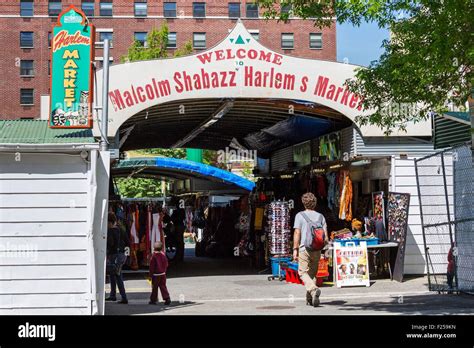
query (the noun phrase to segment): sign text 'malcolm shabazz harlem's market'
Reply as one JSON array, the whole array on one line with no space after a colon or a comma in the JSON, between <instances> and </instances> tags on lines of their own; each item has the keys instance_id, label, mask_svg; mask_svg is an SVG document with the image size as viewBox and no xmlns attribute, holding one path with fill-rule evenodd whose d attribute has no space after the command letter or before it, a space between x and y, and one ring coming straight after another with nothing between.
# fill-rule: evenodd
<instances>
[{"instance_id":1,"label":"sign text 'malcolm shabazz harlem's market'","mask_svg":"<svg viewBox=\"0 0 474 348\"><path fill-rule=\"evenodd\" d=\"M115 110L121 110L175 94L221 88L253 87L292 91L298 90L303 93L312 93L317 96L339 103L353 109L362 110L361 98L357 95L350 92L345 86L332 83L331 79L323 75L313 76L302 75L298 77L294 74L284 73L284 56L260 49L250 49L240 48L236 50L228 48L206 52L195 56L200 66L199 71L192 73L186 70L174 71L172 79L159 80L152 76L148 83L140 85L131 85L125 90L115 89L112 85L109 94L109 98ZM224 70L212 68L212 63L225 60L238 60L245 59L249 61L261 61L271 68L263 71L251 65L242 66L243 70L243 78L239 77L239 69Z\"/></svg>"}]
</instances>

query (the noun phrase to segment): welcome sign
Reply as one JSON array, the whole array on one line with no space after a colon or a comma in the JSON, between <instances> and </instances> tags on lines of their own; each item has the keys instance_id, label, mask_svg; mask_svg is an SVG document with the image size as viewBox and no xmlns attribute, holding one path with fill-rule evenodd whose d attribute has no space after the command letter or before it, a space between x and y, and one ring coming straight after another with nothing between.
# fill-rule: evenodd
<instances>
[{"instance_id":1,"label":"welcome sign","mask_svg":"<svg viewBox=\"0 0 474 348\"><path fill-rule=\"evenodd\" d=\"M88 20L83 12L72 5L59 15L57 24L53 29L53 35L51 45L51 84L50 117L49 124L51 128L92 128L93 77L92 63L94 58L94 51L93 46L95 34L93 25L89 24Z\"/></svg>"}]
</instances>

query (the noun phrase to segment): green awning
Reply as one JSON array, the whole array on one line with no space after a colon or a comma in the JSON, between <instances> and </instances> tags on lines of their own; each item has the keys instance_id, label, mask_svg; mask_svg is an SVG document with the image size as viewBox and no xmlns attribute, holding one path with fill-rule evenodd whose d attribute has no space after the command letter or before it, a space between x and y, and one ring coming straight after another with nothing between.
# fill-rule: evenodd
<instances>
[{"instance_id":1,"label":"green awning","mask_svg":"<svg viewBox=\"0 0 474 348\"><path fill-rule=\"evenodd\" d=\"M464 123L470 124L470 114L467 112L445 112L443 115L444 117L457 121Z\"/></svg>"},{"instance_id":2,"label":"green awning","mask_svg":"<svg viewBox=\"0 0 474 348\"><path fill-rule=\"evenodd\" d=\"M0 120L0 144L90 144L96 142L93 136L91 129L55 129L49 128L47 120Z\"/></svg>"}]
</instances>

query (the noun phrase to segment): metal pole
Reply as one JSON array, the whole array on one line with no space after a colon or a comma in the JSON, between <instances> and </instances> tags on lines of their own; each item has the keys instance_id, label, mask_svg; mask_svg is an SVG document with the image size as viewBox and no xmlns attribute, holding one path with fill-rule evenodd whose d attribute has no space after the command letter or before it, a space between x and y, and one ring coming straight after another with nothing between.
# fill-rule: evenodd
<instances>
[{"instance_id":1,"label":"metal pole","mask_svg":"<svg viewBox=\"0 0 474 348\"><path fill-rule=\"evenodd\" d=\"M101 130L101 135L100 150L104 151L108 150L108 141L107 137L108 131L108 104L109 82L109 40L105 38L103 46L103 66L102 101L102 107Z\"/></svg>"}]
</instances>

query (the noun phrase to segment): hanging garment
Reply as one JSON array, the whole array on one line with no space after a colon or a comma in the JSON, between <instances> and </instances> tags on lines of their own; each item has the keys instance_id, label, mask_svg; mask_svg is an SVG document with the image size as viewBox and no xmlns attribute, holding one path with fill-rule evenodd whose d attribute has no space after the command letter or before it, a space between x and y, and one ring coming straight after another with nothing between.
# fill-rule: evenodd
<instances>
[{"instance_id":1,"label":"hanging garment","mask_svg":"<svg viewBox=\"0 0 474 348\"><path fill-rule=\"evenodd\" d=\"M186 231L191 233L192 231L193 233L193 212L192 207L186 207L185 214L185 221Z\"/></svg>"},{"instance_id":2,"label":"hanging garment","mask_svg":"<svg viewBox=\"0 0 474 348\"><path fill-rule=\"evenodd\" d=\"M388 240L384 222L382 218L377 218L379 219L375 219L375 235L380 241L384 241Z\"/></svg>"},{"instance_id":3,"label":"hanging garment","mask_svg":"<svg viewBox=\"0 0 474 348\"><path fill-rule=\"evenodd\" d=\"M352 187L352 182L350 178L348 173L344 173L343 178L344 183L342 189L340 201L339 219L347 221L352 221L352 200L353 196Z\"/></svg>"},{"instance_id":4,"label":"hanging garment","mask_svg":"<svg viewBox=\"0 0 474 348\"><path fill-rule=\"evenodd\" d=\"M130 237L131 243L132 244L137 244L139 243L139 239L137 231L136 216L135 212L132 212L132 222L130 232L131 239Z\"/></svg>"},{"instance_id":5,"label":"hanging garment","mask_svg":"<svg viewBox=\"0 0 474 348\"><path fill-rule=\"evenodd\" d=\"M262 230L263 226L264 209L262 208L256 208L255 211L255 217L254 226L255 230Z\"/></svg>"},{"instance_id":6,"label":"hanging garment","mask_svg":"<svg viewBox=\"0 0 474 348\"><path fill-rule=\"evenodd\" d=\"M149 252L152 247L151 241L152 219L152 215L151 211L152 207L151 204L147 206L146 221L146 230L144 238L145 240L145 249L143 252L143 258L142 263L144 266L148 266L152 253Z\"/></svg>"},{"instance_id":7,"label":"hanging garment","mask_svg":"<svg viewBox=\"0 0 474 348\"><path fill-rule=\"evenodd\" d=\"M139 248L139 242L137 224L137 220L138 212L136 206L134 206L130 211L131 218L130 237L130 266L132 270L138 270L138 265L137 252Z\"/></svg>"},{"instance_id":8,"label":"hanging garment","mask_svg":"<svg viewBox=\"0 0 474 348\"><path fill-rule=\"evenodd\" d=\"M327 173L326 176L328 183L328 190L327 188L328 193L327 195L328 201L328 205L329 209L333 210L335 208L336 200L336 173L334 172L330 172L332 173Z\"/></svg>"},{"instance_id":9,"label":"hanging garment","mask_svg":"<svg viewBox=\"0 0 474 348\"><path fill-rule=\"evenodd\" d=\"M328 194L328 191L326 185L326 181L324 177L325 176L319 175L316 178L316 185L317 183L316 191L316 195L321 198L327 198Z\"/></svg>"},{"instance_id":10,"label":"hanging garment","mask_svg":"<svg viewBox=\"0 0 474 348\"><path fill-rule=\"evenodd\" d=\"M160 226L162 223L160 213L156 213L152 214L152 227L151 231L150 248L150 252L153 253L153 247L156 242L161 241L162 241L160 232L162 228Z\"/></svg>"}]
</instances>

